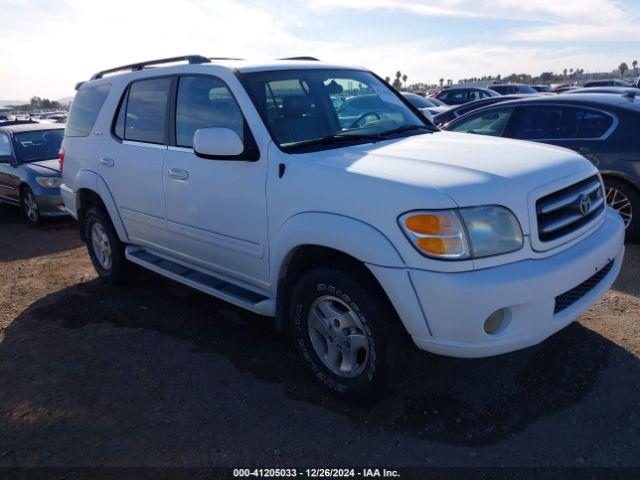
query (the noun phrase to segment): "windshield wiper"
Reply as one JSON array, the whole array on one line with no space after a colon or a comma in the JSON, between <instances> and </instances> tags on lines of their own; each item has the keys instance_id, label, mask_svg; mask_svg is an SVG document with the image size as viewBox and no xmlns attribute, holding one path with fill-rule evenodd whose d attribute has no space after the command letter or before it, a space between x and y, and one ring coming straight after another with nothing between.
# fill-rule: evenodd
<instances>
[{"instance_id":1,"label":"windshield wiper","mask_svg":"<svg viewBox=\"0 0 640 480\"><path fill-rule=\"evenodd\" d=\"M340 133L316 139L302 141L286 146L287 149L293 150L310 146L333 145L353 141L363 140L372 141L376 141L381 139L376 135L349 134Z\"/></svg>"},{"instance_id":2,"label":"windshield wiper","mask_svg":"<svg viewBox=\"0 0 640 480\"><path fill-rule=\"evenodd\" d=\"M399 127L385 132L377 134L378 137L383 138L396 134L412 131L419 130L435 131L436 130L425 125L403 125Z\"/></svg>"}]
</instances>

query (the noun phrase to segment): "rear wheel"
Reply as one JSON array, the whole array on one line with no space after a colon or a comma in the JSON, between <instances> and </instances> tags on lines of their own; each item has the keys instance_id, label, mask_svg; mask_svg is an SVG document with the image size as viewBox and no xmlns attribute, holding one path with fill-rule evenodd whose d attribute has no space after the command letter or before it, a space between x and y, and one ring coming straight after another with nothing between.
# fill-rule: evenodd
<instances>
[{"instance_id":1,"label":"rear wheel","mask_svg":"<svg viewBox=\"0 0 640 480\"><path fill-rule=\"evenodd\" d=\"M342 397L359 398L374 397L387 378L387 368L388 350L395 340L389 335L391 323L399 321L393 312L383 300L378 287L365 275L355 269L336 270L329 268L318 268L305 273L297 282L293 290L290 308L290 315L296 346L309 365L316 379L325 387Z\"/></svg>"},{"instance_id":2,"label":"rear wheel","mask_svg":"<svg viewBox=\"0 0 640 480\"><path fill-rule=\"evenodd\" d=\"M625 223L626 235L627 240L636 242L640 240L640 196L637 190L625 182L614 178L605 178L604 182L605 184L606 200L608 205L619 213Z\"/></svg>"},{"instance_id":3,"label":"rear wheel","mask_svg":"<svg viewBox=\"0 0 640 480\"><path fill-rule=\"evenodd\" d=\"M126 279L128 271L128 263L124 254L125 245L120 241L110 220L102 209L95 207L90 207L85 215L84 222L84 238L86 239L88 251L93 264L95 268L102 280L109 284L117 284L122 282Z\"/></svg>"},{"instance_id":4,"label":"rear wheel","mask_svg":"<svg viewBox=\"0 0 640 480\"><path fill-rule=\"evenodd\" d=\"M24 187L21 194L21 209L25 219L32 225L37 225L41 223L41 217L40 213L35 196L32 191L29 187Z\"/></svg>"}]
</instances>

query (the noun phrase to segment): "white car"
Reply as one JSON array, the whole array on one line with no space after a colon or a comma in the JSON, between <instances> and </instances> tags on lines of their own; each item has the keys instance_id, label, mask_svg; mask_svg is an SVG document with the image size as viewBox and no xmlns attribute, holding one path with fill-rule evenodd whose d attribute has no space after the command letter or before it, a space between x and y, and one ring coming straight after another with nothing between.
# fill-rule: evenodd
<instances>
[{"instance_id":1,"label":"white car","mask_svg":"<svg viewBox=\"0 0 640 480\"><path fill-rule=\"evenodd\" d=\"M319 381L335 392L347 396L370 395L383 384L392 354L406 337L423 350L456 357L491 356L535 345L572 322L604 294L617 276L623 257L624 226L621 218L605 205L600 174L590 162L568 150L537 144L440 131L427 122L410 103L368 70L307 60L287 60L259 63L189 56L104 70L80 85L69 115L60 157L63 168L62 195L67 209L77 219L94 266L104 281L112 284L126 279L128 261L254 312L275 318L277 328L292 333L296 345ZM339 115L340 98L374 94L380 101L346 123Z\"/></svg>"}]
</instances>

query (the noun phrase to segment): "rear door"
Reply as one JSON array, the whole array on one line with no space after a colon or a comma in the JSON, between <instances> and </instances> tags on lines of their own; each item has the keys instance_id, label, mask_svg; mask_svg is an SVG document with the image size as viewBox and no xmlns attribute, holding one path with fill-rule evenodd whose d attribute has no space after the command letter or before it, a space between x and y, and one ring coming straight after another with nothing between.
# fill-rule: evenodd
<instances>
[{"instance_id":1,"label":"rear door","mask_svg":"<svg viewBox=\"0 0 640 480\"><path fill-rule=\"evenodd\" d=\"M560 146L571 149L584 156L594 163L598 163L597 154L602 142L614 124L614 118L610 115L601 111L568 105L552 104L544 104L540 105L530 105L518 107L504 136L518 139L534 141Z\"/></svg>"},{"instance_id":2,"label":"rear door","mask_svg":"<svg viewBox=\"0 0 640 480\"><path fill-rule=\"evenodd\" d=\"M106 180L120 213L129 237L133 242L154 247L162 246L166 241L166 219L163 190L163 164L167 148L168 116L173 77L155 77L132 82L123 98L119 107L113 133L117 141L109 142L109 153L101 156L98 167L101 176Z\"/></svg>"}]
</instances>

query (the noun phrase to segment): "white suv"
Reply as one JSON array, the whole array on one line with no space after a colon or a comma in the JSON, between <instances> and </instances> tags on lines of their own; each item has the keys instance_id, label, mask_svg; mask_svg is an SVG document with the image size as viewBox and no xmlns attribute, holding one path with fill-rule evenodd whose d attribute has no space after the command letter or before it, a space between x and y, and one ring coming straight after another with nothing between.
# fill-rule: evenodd
<instances>
[{"instance_id":1,"label":"white suv","mask_svg":"<svg viewBox=\"0 0 640 480\"><path fill-rule=\"evenodd\" d=\"M128 261L259 314L275 317L278 329L289 331L318 380L342 395L366 395L383 383L392 353L408 335L420 349L460 358L496 355L536 344L572 322L611 287L623 259L624 225L618 215L605 205L601 180L595 167L582 157L563 148L438 130L398 93L366 69L331 65L308 59L291 59L259 64L191 56L137 64L101 72L78 86L60 154L64 181L62 191L67 210L77 218L95 268L106 283L125 279ZM372 109L353 117L341 115L342 100L366 94Z\"/></svg>"}]
</instances>

